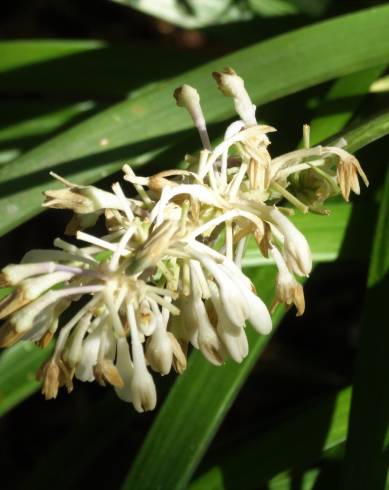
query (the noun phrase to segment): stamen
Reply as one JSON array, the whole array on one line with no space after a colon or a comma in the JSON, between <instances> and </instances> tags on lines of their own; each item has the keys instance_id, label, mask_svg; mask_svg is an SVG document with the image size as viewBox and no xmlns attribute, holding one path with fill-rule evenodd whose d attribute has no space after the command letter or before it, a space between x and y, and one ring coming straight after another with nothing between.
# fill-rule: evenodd
<instances>
[{"instance_id":1,"label":"stamen","mask_svg":"<svg viewBox=\"0 0 389 490\"><path fill-rule=\"evenodd\" d=\"M152 292L150 292L147 296L154 300L160 305L166 308L171 314L175 315L179 315L180 311L177 307L166 300L157 295Z\"/></svg>"},{"instance_id":2,"label":"stamen","mask_svg":"<svg viewBox=\"0 0 389 490\"><path fill-rule=\"evenodd\" d=\"M127 199L123 192L122 188L118 182L117 182L112 185L112 188L119 201L120 202L129 222L133 221L134 217L134 215L131 209Z\"/></svg>"},{"instance_id":3,"label":"stamen","mask_svg":"<svg viewBox=\"0 0 389 490\"><path fill-rule=\"evenodd\" d=\"M128 251L125 248L133 235L135 231L135 227L129 227L127 229L122 237L119 242L111 258L110 265L109 263L109 268L112 272L113 271L117 270L120 258L123 255L127 252L128 255Z\"/></svg>"},{"instance_id":4,"label":"stamen","mask_svg":"<svg viewBox=\"0 0 389 490\"><path fill-rule=\"evenodd\" d=\"M142 200L146 205L148 207L152 204L152 200L144 189L142 185L140 183L132 182L137 192L141 198ZM127 181L126 176L132 178L136 178L136 176L131 167L127 164L125 164L122 168L123 172L126 174L125 179Z\"/></svg>"},{"instance_id":5,"label":"stamen","mask_svg":"<svg viewBox=\"0 0 389 490\"><path fill-rule=\"evenodd\" d=\"M299 209L305 214L309 211L309 207L307 206L302 202L294 196L285 188L280 185L276 182L273 182L271 185L272 188L291 203Z\"/></svg>"},{"instance_id":6,"label":"stamen","mask_svg":"<svg viewBox=\"0 0 389 490\"><path fill-rule=\"evenodd\" d=\"M121 305L116 305L114 301L113 291L117 288L113 283L109 283L104 289L103 294L105 302L110 314L112 321L114 329L119 336L124 336L125 334L122 323L118 314L118 309L119 311Z\"/></svg>"},{"instance_id":7,"label":"stamen","mask_svg":"<svg viewBox=\"0 0 389 490\"><path fill-rule=\"evenodd\" d=\"M115 252L117 248L117 244L112 244L107 241L86 233L78 230L77 235L76 234L77 238L78 239L91 244L96 245L102 249L111 250L109 251ZM122 255L127 256L130 252L128 251L123 250Z\"/></svg>"},{"instance_id":8,"label":"stamen","mask_svg":"<svg viewBox=\"0 0 389 490\"><path fill-rule=\"evenodd\" d=\"M87 311L92 309L101 299L101 295L96 295L85 305L80 309L66 325L61 328L56 345L55 350L54 356L58 358L63 349L70 333L73 328L77 323L84 315Z\"/></svg>"}]
</instances>

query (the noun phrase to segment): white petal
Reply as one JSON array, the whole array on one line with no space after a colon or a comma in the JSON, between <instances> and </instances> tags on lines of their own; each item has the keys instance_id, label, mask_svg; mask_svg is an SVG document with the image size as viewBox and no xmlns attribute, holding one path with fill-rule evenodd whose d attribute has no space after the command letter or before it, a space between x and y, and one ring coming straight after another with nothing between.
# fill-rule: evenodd
<instances>
[{"instance_id":1,"label":"white petal","mask_svg":"<svg viewBox=\"0 0 389 490\"><path fill-rule=\"evenodd\" d=\"M270 333L272 329L272 322L270 314L266 306L261 299L257 296L250 290L245 289L244 292L246 298L249 304L249 314L248 319L251 324L256 331L261 334L266 335Z\"/></svg>"},{"instance_id":2,"label":"white petal","mask_svg":"<svg viewBox=\"0 0 389 490\"><path fill-rule=\"evenodd\" d=\"M173 350L169 335L163 327L159 325L153 334L146 348L146 356L153 370L158 372L162 375L165 375L169 373L171 369L173 358Z\"/></svg>"},{"instance_id":3,"label":"white petal","mask_svg":"<svg viewBox=\"0 0 389 490\"><path fill-rule=\"evenodd\" d=\"M81 357L75 371L75 375L79 380L84 381L88 381L92 382L95 379L93 369L96 364L101 341L101 328L97 328L95 331L88 335L88 336L83 343Z\"/></svg>"},{"instance_id":4,"label":"white petal","mask_svg":"<svg viewBox=\"0 0 389 490\"><path fill-rule=\"evenodd\" d=\"M239 284L235 284L233 281L223 268L223 267L207 257L203 257L203 265L211 272L219 286L220 301L227 315L230 319L232 323L240 327L244 326L245 321L248 316L248 306L245 298L241 291Z\"/></svg>"},{"instance_id":5,"label":"white petal","mask_svg":"<svg viewBox=\"0 0 389 490\"><path fill-rule=\"evenodd\" d=\"M142 368L135 367L131 382L132 403L136 411L141 412L152 410L155 408L157 398L155 385L152 377L146 367Z\"/></svg>"},{"instance_id":6,"label":"white petal","mask_svg":"<svg viewBox=\"0 0 389 490\"><path fill-rule=\"evenodd\" d=\"M127 402L132 402L131 382L133 373L133 367L131 358L130 353L128 341L125 337L121 337L117 339L117 348L116 367L123 381L123 387L119 388L115 387L115 391L119 398Z\"/></svg>"}]
</instances>

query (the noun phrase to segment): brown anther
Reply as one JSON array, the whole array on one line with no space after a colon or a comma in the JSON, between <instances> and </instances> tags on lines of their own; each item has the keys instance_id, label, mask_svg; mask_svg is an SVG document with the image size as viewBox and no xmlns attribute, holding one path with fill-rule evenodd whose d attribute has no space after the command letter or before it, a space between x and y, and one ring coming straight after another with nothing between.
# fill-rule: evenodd
<instances>
[{"instance_id":1,"label":"brown anther","mask_svg":"<svg viewBox=\"0 0 389 490\"><path fill-rule=\"evenodd\" d=\"M288 290L284 289L277 291L276 296L270 308L270 312L273 314L276 308L280 304L284 304L287 309L288 309L294 304L296 308L296 316L303 316L305 309L305 300L303 288L301 284L296 281L294 286L287 289Z\"/></svg>"},{"instance_id":2,"label":"brown anther","mask_svg":"<svg viewBox=\"0 0 389 490\"><path fill-rule=\"evenodd\" d=\"M45 332L45 334L35 343L41 348L46 348L49 344L52 339L54 334L49 330Z\"/></svg>"},{"instance_id":3,"label":"brown anther","mask_svg":"<svg viewBox=\"0 0 389 490\"><path fill-rule=\"evenodd\" d=\"M119 388L123 388L124 384L123 380L120 375L117 369L114 365L111 360L104 359L100 362L98 362L94 368L94 373L96 381L102 386L106 386L106 383L108 383L115 387Z\"/></svg>"},{"instance_id":4,"label":"brown anther","mask_svg":"<svg viewBox=\"0 0 389 490\"><path fill-rule=\"evenodd\" d=\"M92 203L88 198L81 195L79 190L75 187L70 189L66 188L64 189L50 190L43 192L45 200L42 205L44 207L49 207L55 209L71 209L78 213L87 213L92 211L91 207Z\"/></svg>"},{"instance_id":5,"label":"brown anther","mask_svg":"<svg viewBox=\"0 0 389 490\"><path fill-rule=\"evenodd\" d=\"M351 190L358 195L360 192L360 187L359 183L358 176L360 176L367 188L369 184L367 177L359 163L357 159L353 155L347 154L345 158L342 154L347 152L342 152L339 162L337 166L337 170L336 175L338 184L340 188L343 198L347 201L349 201L349 197Z\"/></svg>"},{"instance_id":6,"label":"brown anther","mask_svg":"<svg viewBox=\"0 0 389 490\"><path fill-rule=\"evenodd\" d=\"M0 320L10 315L18 310L25 305L31 301L26 297L24 290L20 287L16 288L7 298L0 303Z\"/></svg>"},{"instance_id":7,"label":"brown anther","mask_svg":"<svg viewBox=\"0 0 389 490\"><path fill-rule=\"evenodd\" d=\"M65 230L65 234L69 236L75 236L78 231L84 230L91 227L95 225L98 220L100 213L93 213L78 215L80 214L74 214L70 221L67 224Z\"/></svg>"},{"instance_id":8,"label":"brown anther","mask_svg":"<svg viewBox=\"0 0 389 490\"><path fill-rule=\"evenodd\" d=\"M262 254L265 258L269 258L269 251L271 247L272 235L271 228L268 222L263 222L264 226L264 229L262 235L260 232L257 227L254 233L254 236L258 246Z\"/></svg>"},{"instance_id":9,"label":"brown anther","mask_svg":"<svg viewBox=\"0 0 389 490\"><path fill-rule=\"evenodd\" d=\"M233 68L229 67L225 67L222 72L212 72L212 76L215 80L219 88L225 96L232 96L231 90L229 90L228 86L225 86L224 79L223 81L225 75L229 76L230 75L237 76L237 74Z\"/></svg>"},{"instance_id":10,"label":"brown anther","mask_svg":"<svg viewBox=\"0 0 389 490\"><path fill-rule=\"evenodd\" d=\"M13 346L17 341L24 336L26 332L17 332L14 325L7 320L0 328L0 347L4 348Z\"/></svg>"},{"instance_id":11,"label":"brown anther","mask_svg":"<svg viewBox=\"0 0 389 490\"><path fill-rule=\"evenodd\" d=\"M74 376L75 372L75 368L71 368L67 365L63 359L59 358L57 361L60 370L59 379L59 386L66 386L67 392L70 393L73 391L73 382L72 380Z\"/></svg>"},{"instance_id":12,"label":"brown anther","mask_svg":"<svg viewBox=\"0 0 389 490\"><path fill-rule=\"evenodd\" d=\"M0 288L10 287L11 285L8 279L6 274L2 272L0 272Z\"/></svg>"},{"instance_id":13,"label":"brown anther","mask_svg":"<svg viewBox=\"0 0 389 490\"><path fill-rule=\"evenodd\" d=\"M57 397L60 384L59 380L60 378L60 369L54 357L42 365L39 369L36 374L36 379L43 382L41 390L42 394L44 395L46 400L53 399Z\"/></svg>"},{"instance_id":14,"label":"brown anther","mask_svg":"<svg viewBox=\"0 0 389 490\"><path fill-rule=\"evenodd\" d=\"M186 341L178 341L174 335L170 332L168 332L172 347L173 351L173 357L172 364L174 369L176 373L181 374L185 371L187 364L187 360L186 355L188 344Z\"/></svg>"},{"instance_id":15,"label":"brown anther","mask_svg":"<svg viewBox=\"0 0 389 490\"><path fill-rule=\"evenodd\" d=\"M178 184L174 182L169 180L168 179L163 177L158 174L157 174L150 177L149 178L148 186L150 190L154 191L155 192L160 192L166 187L174 187Z\"/></svg>"}]
</instances>

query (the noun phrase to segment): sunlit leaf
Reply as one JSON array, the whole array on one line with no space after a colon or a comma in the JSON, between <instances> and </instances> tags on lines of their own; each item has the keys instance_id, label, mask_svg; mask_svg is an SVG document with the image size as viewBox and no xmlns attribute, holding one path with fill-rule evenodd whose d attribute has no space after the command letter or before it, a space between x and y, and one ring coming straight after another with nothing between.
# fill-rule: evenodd
<instances>
[{"instance_id":1,"label":"sunlit leaf","mask_svg":"<svg viewBox=\"0 0 389 490\"><path fill-rule=\"evenodd\" d=\"M185 137L192 133L189 117L182 110L174 109L171 95L175 87L185 82L199 87L207 119L212 123L232 115L232 105L230 100L224 100L217 91L208 73L227 65L234 66L246 80L246 84L256 103L264 103L335 77L385 62L389 55L389 39L386 33L389 17L389 5L353 14L337 18L284 35L229 55L163 84L156 85L133 98L97 115L31 151L0 169L0 210L2 217L0 233L5 233L40 211L41 193L47 187L49 170L53 170L80 183L95 181L115 171L126 161L135 164L145 163L164 150L169 149L169 162L174 154L174 148ZM177 148L174 157L177 162Z\"/></svg>"},{"instance_id":2,"label":"sunlit leaf","mask_svg":"<svg viewBox=\"0 0 389 490\"><path fill-rule=\"evenodd\" d=\"M217 369L205 362L199 352L193 352L186 373L178 379L169 394L142 446L123 486L123 490L129 490L136 485L139 490L154 489L157 485L162 489L180 489L185 487L232 402L270 337L259 336L249 331L250 353L241 365L229 363ZM273 295L274 267L247 269L262 299L269 304ZM278 309L273 321L275 329L282 315ZM351 146L355 143L350 133L345 133L346 138ZM360 134L356 127L352 134L358 139ZM336 232L343 234L345 222L342 229L335 227ZM315 216L316 220L327 218ZM334 240L340 247L341 241ZM374 130L370 135L373 141ZM274 462L268 464L276 464L277 457ZM387 119L382 124L387 125ZM380 132L377 126L376 131ZM147 472L143 471L147 467Z\"/></svg>"}]
</instances>

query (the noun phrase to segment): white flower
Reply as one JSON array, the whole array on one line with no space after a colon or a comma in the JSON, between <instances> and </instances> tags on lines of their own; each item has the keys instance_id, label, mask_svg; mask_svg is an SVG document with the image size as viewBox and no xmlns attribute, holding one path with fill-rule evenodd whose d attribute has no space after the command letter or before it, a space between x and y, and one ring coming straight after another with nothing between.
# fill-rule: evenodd
<instances>
[{"instance_id":1,"label":"white flower","mask_svg":"<svg viewBox=\"0 0 389 490\"><path fill-rule=\"evenodd\" d=\"M142 412L152 410L155 408L156 402L156 388L152 377L147 369L143 349L139 337L133 305L128 305L127 310L127 318L130 326L133 366L133 372L130 380L131 400L137 412Z\"/></svg>"},{"instance_id":2,"label":"white flower","mask_svg":"<svg viewBox=\"0 0 389 490\"><path fill-rule=\"evenodd\" d=\"M119 398L127 402L132 402L132 390L131 386L133 374L133 370L134 371L128 343L126 338L120 336L117 340L117 350L116 367L123 381L123 387L119 388L115 386L115 391Z\"/></svg>"},{"instance_id":3,"label":"white flower","mask_svg":"<svg viewBox=\"0 0 389 490\"><path fill-rule=\"evenodd\" d=\"M312 257L309 245L305 237L283 214L274 207L269 212L270 219L283 235L284 243L284 255L289 268L295 273L301 276L309 276L312 269Z\"/></svg>"},{"instance_id":4,"label":"white flower","mask_svg":"<svg viewBox=\"0 0 389 490\"><path fill-rule=\"evenodd\" d=\"M341 193L347 201L351 190L360 193L358 175L368 185L367 179L358 161L341 147L309 147L309 128L305 127L305 148L272 159L268 149L270 142L268 135L275 128L257 124L253 105L241 79L231 68L214 75L221 91L233 99L239 119L228 126L223 139L212 151L198 93L194 88L184 85L174 92L178 104L188 110L199 132L204 149L197 154L184 157L190 168L165 170L148 177L137 177L129 165L123 165L124 179L135 187L136 195L130 199L118 182L113 183L111 193L93 186L77 185L53 174L66 188L46 192L46 207L72 209L75 214L65 231L74 235L83 245L77 245L58 238L54 241L55 250L33 250L26 253L19 265L9 265L0 272L0 287L10 287L10 293L0 304L0 317L6 320L0 328L0 347L9 347L19 340L29 340L44 348L56 336L54 355L38 372L45 398L55 398L61 385L71 392L74 378L113 386L119 398L134 405L138 412L152 410L156 404L156 387L148 367L162 375L168 374L173 367L178 374L185 370L189 343L214 365L220 365L229 357L240 364L247 355L249 348L245 327L248 322L260 335L271 333L272 323L268 309L241 268L246 242L253 234L263 256L272 256L278 268L272 310L280 303L297 306L297 315L303 314L305 308L303 289L293 275L309 276L312 266L312 255L306 239L277 206L283 199L304 212L311 210L324 212L323 203L328 197ZM100 216L105 218L106 234L99 236L81 231L95 224ZM63 325L62 316L69 306L80 302L80 306Z\"/></svg>"},{"instance_id":5,"label":"white flower","mask_svg":"<svg viewBox=\"0 0 389 490\"><path fill-rule=\"evenodd\" d=\"M235 361L239 363L248 355L248 343L244 328L234 325L226 314L223 303L222 303L218 287L212 282L210 282L211 299L217 316L217 332L228 355Z\"/></svg>"},{"instance_id":6,"label":"white flower","mask_svg":"<svg viewBox=\"0 0 389 490\"><path fill-rule=\"evenodd\" d=\"M146 349L146 357L152 369L162 375L166 375L170 372L173 360L173 348L171 338L166 329L166 324L156 303L152 301L152 307L154 315L156 326L152 334L149 338Z\"/></svg>"},{"instance_id":7,"label":"white flower","mask_svg":"<svg viewBox=\"0 0 389 490\"><path fill-rule=\"evenodd\" d=\"M273 245L270 247L270 252L276 264L278 271L276 281L276 297L272 306L272 311L279 303L283 303L288 307L295 303L297 310L297 316L301 316L304 312L305 308L305 302L303 288L296 280L288 268L279 250Z\"/></svg>"}]
</instances>

